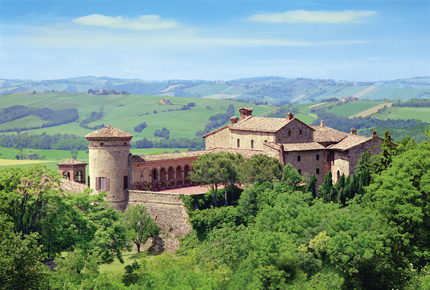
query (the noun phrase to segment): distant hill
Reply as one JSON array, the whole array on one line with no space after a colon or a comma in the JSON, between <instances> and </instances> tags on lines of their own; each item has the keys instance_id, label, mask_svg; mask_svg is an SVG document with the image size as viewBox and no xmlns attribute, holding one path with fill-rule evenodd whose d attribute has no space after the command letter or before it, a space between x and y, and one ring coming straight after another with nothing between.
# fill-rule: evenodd
<instances>
[{"instance_id":1,"label":"distant hill","mask_svg":"<svg viewBox=\"0 0 430 290\"><path fill-rule=\"evenodd\" d=\"M340 81L329 79L315 79L301 78L291 79L273 76L267 77L260 77L223 81L186 80L148 81L133 79L121 79L115 78L86 76L66 79L35 81L14 79L0 79L0 94L10 94L38 92L86 92L90 89L95 90L105 89L131 93L137 95L156 95L166 97L178 97L220 99L232 99L247 102L261 103L265 102L276 105L284 105L290 103L308 103L319 102L330 98L355 97L361 100L397 100L406 101L412 98L428 98L430 91L430 77L419 77L406 79L370 82Z\"/></svg>"}]
</instances>

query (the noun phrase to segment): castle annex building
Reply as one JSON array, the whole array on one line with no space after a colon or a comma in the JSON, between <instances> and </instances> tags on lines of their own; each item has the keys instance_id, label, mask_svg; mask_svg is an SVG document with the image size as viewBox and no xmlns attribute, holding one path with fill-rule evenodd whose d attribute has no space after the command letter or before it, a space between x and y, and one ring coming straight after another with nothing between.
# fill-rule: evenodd
<instances>
[{"instance_id":1,"label":"castle annex building","mask_svg":"<svg viewBox=\"0 0 430 290\"><path fill-rule=\"evenodd\" d=\"M359 136L354 128L348 133L341 132L326 126L323 120L320 126L310 126L295 118L292 113L288 113L286 118L265 118L252 116L253 109L246 107L239 109L240 117L232 117L230 124L203 136L206 142L206 150L198 151L152 155L131 155L130 150L130 141L133 135L109 126L91 133L85 136L89 142L89 168L88 185L96 191L106 191L108 195L107 200L111 201L117 209L125 209L129 201L128 191L137 182L148 182L170 180L185 180L192 168L191 163L203 154L210 152L228 151L234 153L241 153L245 159L257 154L262 154L277 158L284 164L290 163L298 170L301 175L309 175L314 174L318 176L318 185L322 184L326 174L331 170L333 177L333 182L337 182L342 174L348 175L352 174L363 152L371 149L372 154L379 154L382 141L374 131L371 138ZM82 180L81 173L71 173L77 180ZM67 176L66 166L70 164L64 164L63 175Z\"/></svg>"}]
</instances>

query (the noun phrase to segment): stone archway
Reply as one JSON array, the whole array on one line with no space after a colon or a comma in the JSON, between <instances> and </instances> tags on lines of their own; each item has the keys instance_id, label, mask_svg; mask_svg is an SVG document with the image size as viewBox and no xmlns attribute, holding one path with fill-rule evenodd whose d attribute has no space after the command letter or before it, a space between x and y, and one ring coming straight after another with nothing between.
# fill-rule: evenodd
<instances>
[{"instance_id":1,"label":"stone archway","mask_svg":"<svg viewBox=\"0 0 430 290\"><path fill-rule=\"evenodd\" d=\"M341 171L337 170L337 181L335 182L339 182L340 178L341 174L340 176L340 172Z\"/></svg>"},{"instance_id":2,"label":"stone archway","mask_svg":"<svg viewBox=\"0 0 430 290\"><path fill-rule=\"evenodd\" d=\"M179 164L176 169L176 178L181 178L182 176L182 168Z\"/></svg>"},{"instance_id":3,"label":"stone archway","mask_svg":"<svg viewBox=\"0 0 430 290\"><path fill-rule=\"evenodd\" d=\"M160 175L159 180L162 181L162 180L166 180L166 170L163 166L160 170L160 174L158 175Z\"/></svg>"},{"instance_id":4,"label":"stone archway","mask_svg":"<svg viewBox=\"0 0 430 290\"><path fill-rule=\"evenodd\" d=\"M155 181L159 180L159 176L158 171L156 168L154 168L151 170L151 174L152 180L149 181L153 182L151 181Z\"/></svg>"},{"instance_id":5,"label":"stone archway","mask_svg":"<svg viewBox=\"0 0 430 290\"><path fill-rule=\"evenodd\" d=\"M188 177L188 173L192 170L190 170L190 166L189 165L185 165L184 168L184 178Z\"/></svg>"},{"instance_id":6,"label":"stone archway","mask_svg":"<svg viewBox=\"0 0 430 290\"><path fill-rule=\"evenodd\" d=\"M66 171L63 171L63 176L65 176L69 181L70 179L70 172Z\"/></svg>"},{"instance_id":7,"label":"stone archway","mask_svg":"<svg viewBox=\"0 0 430 290\"><path fill-rule=\"evenodd\" d=\"M170 180L174 181L175 177L175 170L172 166L168 168L167 174L167 178L170 182Z\"/></svg>"}]
</instances>

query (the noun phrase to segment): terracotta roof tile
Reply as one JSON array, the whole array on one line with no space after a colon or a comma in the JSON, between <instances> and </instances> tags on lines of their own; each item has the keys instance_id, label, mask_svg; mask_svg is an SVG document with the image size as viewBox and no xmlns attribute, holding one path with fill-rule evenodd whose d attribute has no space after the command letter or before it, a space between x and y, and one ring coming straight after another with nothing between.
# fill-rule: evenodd
<instances>
[{"instance_id":1,"label":"terracotta roof tile","mask_svg":"<svg viewBox=\"0 0 430 290\"><path fill-rule=\"evenodd\" d=\"M314 135L314 141L322 143L323 142L331 142L335 143L339 142L347 136L348 134L331 128L326 126L311 126L314 130L315 128Z\"/></svg>"},{"instance_id":2,"label":"terracotta roof tile","mask_svg":"<svg viewBox=\"0 0 430 290\"><path fill-rule=\"evenodd\" d=\"M350 134L346 134L349 135L344 139L338 143L336 144L331 145L328 147L329 149L346 150L356 146L369 140L373 138L367 138L363 136L359 136Z\"/></svg>"},{"instance_id":3,"label":"terracotta roof tile","mask_svg":"<svg viewBox=\"0 0 430 290\"><path fill-rule=\"evenodd\" d=\"M88 134L85 136L87 139L96 138L128 138L130 139L134 136L126 132L115 128L111 126L107 126L103 128Z\"/></svg>"},{"instance_id":4,"label":"terracotta roof tile","mask_svg":"<svg viewBox=\"0 0 430 290\"><path fill-rule=\"evenodd\" d=\"M284 151L300 151L317 150L321 150L326 149L325 147L320 144L316 142L309 142L305 143L289 143L283 144L284 148Z\"/></svg>"},{"instance_id":5,"label":"terracotta roof tile","mask_svg":"<svg viewBox=\"0 0 430 290\"><path fill-rule=\"evenodd\" d=\"M173 160L187 158L198 157L206 153L211 152L210 150L202 150L200 151L192 151L173 153L156 154L150 155L133 155L131 161L132 163L141 162L158 161L169 160Z\"/></svg>"},{"instance_id":6,"label":"terracotta roof tile","mask_svg":"<svg viewBox=\"0 0 430 290\"><path fill-rule=\"evenodd\" d=\"M77 160L76 160L72 158L68 159L62 162L57 164L58 165L87 165L87 163Z\"/></svg>"},{"instance_id":7,"label":"terracotta roof tile","mask_svg":"<svg viewBox=\"0 0 430 290\"><path fill-rule=\"evenodd\" d=\"M290 122L284 118L270 118L256 117L250 116L235 124L229 125L230 129L235 130L249 131L268 132L277 132Z\"/></svg>"}]
</instances>

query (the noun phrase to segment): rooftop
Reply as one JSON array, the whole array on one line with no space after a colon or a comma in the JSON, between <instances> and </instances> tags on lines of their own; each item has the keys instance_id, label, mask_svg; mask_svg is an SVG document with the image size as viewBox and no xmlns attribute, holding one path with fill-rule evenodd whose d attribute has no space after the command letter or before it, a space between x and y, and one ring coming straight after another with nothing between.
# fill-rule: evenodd
<instances>
[{"instance_id":1,"label":"rooftop","mask_svg":"<svg viewBox=\"0 0 430 290\"><path fill-rule=\"evenodd\" d=\"M328 142L336 143L341 141L343 139L348 136L348 134L334 129L326 126L311 126L314 130L315 128L314 135L314 141L319 143Z\"/></svg>"},{"instance_id":2,"label":"rooftop","mask_svg":"<svg viewBox=\"0 0 430 290\"><path fill-rule=\"evenodd\" d=\"M273 133L278 131L293 120L290 121L284 118L272 118L256 117L250 116L235 124L229 125L230 129L236 130L251 131L265 132L269 132Z\"/></svg>"},{"instance_id":3,"label":"rooftop","mask_svg":"<svg viewBox=\"0 0 430 290\"><path fill-rule=\"evenodd\" d=\"M321 150L326 149L325 147L320 144L316 142L309 142L305 143L287 143L283 144L284 150L285 151L302 151L317 150Z\"/></svg>"},{"instance_id":4,"label":"rooftop","mask_svg":"<svg viewBox=\"0 0 430 290\"><path fill-rule=\"evenodd\" d=\"M155 161L170 160L181 159L185 158L198 157L206 153L212 152L208 150L202 150L200 151L192 151L173 153L158 154L148 155L133 155L131 161L134 162L146 162Z\"/></svg>"},{"instance_id":5,"label":"rooftop","mask_svg":"<svg viewBox=\"0 0 430 290\"><path fill-rule=\"evenodd\" d=\"M363 136L359 136L350 134L347 134L347 137L338 143L336 144L334 144L328 147L329 149L346 150L356 146L369 140L373 138L367 138Z\"/></svg>"},{"instance_id":6,"label":"rooftop","mask_svg":"<svg viewBox=\"0 0 430 290\"><path fill-rule=\"evenodd\" d=\"M72 158L68 159L62 162L57 164L58 165L87 165L87 163L85 162L80 161Z\"/></svg>"},{"instance_id":7,"label":"rooftop","mask_svg":"<svg viewBox=\"0 0 430 290\"><path fill-rule=\"evenodd\" d=\"M126 132L115 128L111 126L107 126L103 128L88 134L85 137L89 140L93 138L113 138L130 139L134 136Z\"/></svg>"}]
</instances>

